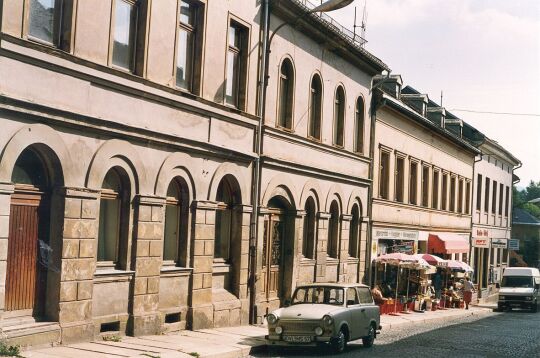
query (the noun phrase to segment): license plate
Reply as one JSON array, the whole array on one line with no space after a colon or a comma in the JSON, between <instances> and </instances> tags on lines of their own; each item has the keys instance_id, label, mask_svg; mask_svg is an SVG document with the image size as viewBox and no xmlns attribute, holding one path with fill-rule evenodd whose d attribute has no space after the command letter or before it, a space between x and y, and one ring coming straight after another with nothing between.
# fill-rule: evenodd
<instances>
[{"instance_id":1,"label":"license plate","mask_svg":"<svg viewBox=\"0 0 540 358\"><path fill-rule=\"evenodd\" d=\"M283 338L286 342L295 343L310 343L311 341L311 337L309 336L284 336Z\"/></svg>"}]
</instances>

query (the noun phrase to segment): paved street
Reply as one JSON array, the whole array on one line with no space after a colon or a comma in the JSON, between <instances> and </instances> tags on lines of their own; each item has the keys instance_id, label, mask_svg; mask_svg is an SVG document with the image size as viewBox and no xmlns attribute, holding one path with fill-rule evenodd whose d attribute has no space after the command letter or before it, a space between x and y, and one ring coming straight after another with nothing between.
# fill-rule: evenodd
<instances>
[{"instance_id":1,"label":"paved street","mask_svg":"<svg viewBox=\"0 0 540 358\"><path fill-rule=\"evenodd\" d=\"M370 349L364 349L359 341L350 343L347 352L339 357L357 357L363 355L375 357L453 357L540 357L540 314L533 314L523 311L516 311L504 313L490 313L481 317L475 316L455 319L449 327L449 322L438 321L393 329L383 332L376 341L375 346ZM311 350L282 351L253 355L257 357L278 357L282 356L307 357L327 355L332 356L331 351Z\"/></svg>"}]
</instances>

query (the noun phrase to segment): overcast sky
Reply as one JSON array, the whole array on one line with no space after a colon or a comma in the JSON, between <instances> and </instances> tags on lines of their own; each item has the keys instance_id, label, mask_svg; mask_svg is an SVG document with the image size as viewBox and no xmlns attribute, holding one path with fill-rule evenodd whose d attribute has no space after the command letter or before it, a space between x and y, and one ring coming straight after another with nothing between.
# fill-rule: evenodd
<instances>
[{"instance_id":1,"label":"overcast sky","mask_svg":"<svg viewBox=\"0 0 540 358\"><path fill-rule=\"evenodd\" d=\"M515 172L522 179L518 186L526 186L530 180L540 181L540 0L356 0L345 9L332 12L332 16L351 29L354 18L354 6L357 6L359 24L365 1L367 1L367 49L388 64L394 74L401 74L405 85L410 85L439 103L441 90L443 91L443 106L501 144L523 162L523 167ZM483 114L459 111L457 109L480 111L533 114L537 116L526 116Z\"/></svg>"}]
</instances>

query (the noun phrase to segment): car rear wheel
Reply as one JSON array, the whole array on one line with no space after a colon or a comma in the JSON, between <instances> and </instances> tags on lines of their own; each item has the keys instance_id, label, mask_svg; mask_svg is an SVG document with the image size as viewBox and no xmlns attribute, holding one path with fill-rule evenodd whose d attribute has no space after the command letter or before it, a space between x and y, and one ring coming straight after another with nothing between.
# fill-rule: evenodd
<instances>
[{"instance_id":1,"label":"car rear wheel","mask_svg":"<svg viewBox=\"0 0 540 358\"><path fill-rule=\"evenodd\" d=\"M331 344L333 349L335 353L341 353L345 351L347 343L347 340L346 335L343 329L341 329L337 336L338 337L333 338Z\"/></svg>"},{"instance_id":2,"label":"car rear wheel","mask_svg":"<svg viewBox=\"0 0 540 358\"><path fill-rule=\"evenodd\" d=\"M367 348L372 347L374 343L376 331L373 325L370 325L369 332L368 330L368 335L362 338L363 346Z\"/></svg>"}]
</instances>

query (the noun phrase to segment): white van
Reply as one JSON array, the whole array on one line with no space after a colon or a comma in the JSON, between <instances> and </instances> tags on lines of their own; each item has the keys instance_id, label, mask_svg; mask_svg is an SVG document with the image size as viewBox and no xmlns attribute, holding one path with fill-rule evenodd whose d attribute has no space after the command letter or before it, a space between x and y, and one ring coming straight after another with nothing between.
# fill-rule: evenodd
<instances>
[{"instance_id":1,"label":"white van","mask_svg":"<svg viewBox=\"0 0 540 358\"><path fill-rule=\"evenodd\" d=\"M511 267L504 270L500 287L498 301L498 310L517 308L528 308L533 312L537 312L540 301L540 272L538 268L518 267Z\"/></svg>"}]
</instances>

